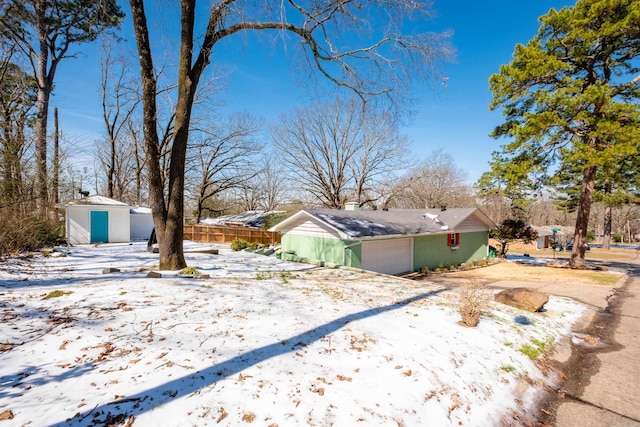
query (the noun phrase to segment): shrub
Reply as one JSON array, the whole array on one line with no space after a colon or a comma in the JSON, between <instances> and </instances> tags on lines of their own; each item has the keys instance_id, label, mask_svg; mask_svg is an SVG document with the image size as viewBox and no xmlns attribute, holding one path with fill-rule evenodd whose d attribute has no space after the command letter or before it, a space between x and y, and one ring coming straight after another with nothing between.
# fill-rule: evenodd
<instances>
[{"instance_id":1,"label":"shrub","mask_svg":"<svg viewBox=\"0 0 640 427\"><path fill-rule=\"evenodd\" d=\"M243 239L239 238L234 238L230 246L233 251L239 251L248 248L254 250L261 249L267 247L267 245L262 244L255 242L249 242Z\"/></svg>"},{"instance_id":2,"label":"shrub","mask_svg":"<svg viewBox=\"0 0 640 427\"><path fill-rule=\"evenodd\" d=\"M184 267L179 273L179 274L184 275L198 275L201 273L194 267Z\"/></svg>"},{"instance_id":3,"label":"shrub","mask_svg":"<svg viewBox=\"0 0 640 427\"><path fill-rule=\"evenodd\" d=\"M63 229L63 222L47 220L35 215L24 215L19 212L0 209L0 221L3 225L3 232L0 236L0 255L4 255L23 252L36 251L48 246L52 246L60 243Z\"/></svg>"},{"instance_id":4,"label":"shrub","mask_svg":"<svg viewBox=\"0 0 640 427\"><path fill-rule=\"evenodd\" d=\"M249 244L246 240L238 238L235 238L231 243L230 248L234 251L239 251L244 249L248 247L250 245Z\"/></svg>"},{"instance_id":5,"label":"shrub","mask_svg":"<svg viewBox=\"0 0 640 427\"><path fill-rule=\"evenodd\" d=\"M461 317L459 324L466 327L474 327L478 324L480 317L488 307L491 300L491 296L484 285L479 284L475 282L471 282L462 286L459 293L458 310Z\"/></svg>"}]
</instances>

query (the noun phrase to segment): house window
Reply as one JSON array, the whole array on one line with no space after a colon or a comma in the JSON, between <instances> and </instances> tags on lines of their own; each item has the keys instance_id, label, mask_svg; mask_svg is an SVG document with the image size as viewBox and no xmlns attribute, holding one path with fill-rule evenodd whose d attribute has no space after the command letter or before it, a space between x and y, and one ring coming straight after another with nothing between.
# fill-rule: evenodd
<instances>
[{"instance_id":1,"label":"house window","mask_svg":"<svg viewBox=\"0 0 640 427\"><path fill-rule=\"evenodd\" d=\"M448 234L448 246L453 247L458 247L460 243L460 233L450 233L452 234Z\"/></svg>"}]
</instances>

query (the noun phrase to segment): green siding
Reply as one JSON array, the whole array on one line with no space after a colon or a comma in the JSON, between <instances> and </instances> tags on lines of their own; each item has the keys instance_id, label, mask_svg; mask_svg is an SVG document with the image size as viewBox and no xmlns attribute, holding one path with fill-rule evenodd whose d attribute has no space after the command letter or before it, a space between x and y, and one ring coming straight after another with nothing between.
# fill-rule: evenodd
<instances>
[{"instance_id":1,"label":"green siding","mask_svg":"<svg viewBox=\"0 0 640 427\"><path fill-rule=\"evenodd\" d=\"M483 231L479 232L463 233L460 236L460 243L457 250L452 250L447 244L447 235L422 236L414 238L414 268L418 270L424 267L431 269L449 265L458 265L462 263L467 263L484 259L487 255L488 245L488 232Z\"/></svg>"},{"instance_id":2,"label":"green siding","mask_svg":"<svg viewBox=\"0 0 640 427\"><path fill-rule=\"evenodd\" d=\"M457 265L486 259L488 249L488 232L482 230L481 232L461 233L460 238L460 243L457 250L452 250L447 244L447 234L414 237L414 247L413 264L416 271L424 267L434 269L443 266ZM293 252L298 258L302 258L314 263L328 263L356 268L361 268L361 244L355 241L296 235L287 233L282 236L281 247L283 252Z\"/></svg>"},{"instance_id":3,"label":"green siding","mask_svg":"<svg viewBox=\"0 0 640 427\"><path fill-rule=\"evenodd\" d=\"M287 233L282 236L281 243L282 252L293 252L297 257L304 258L310 261L320 261L340 265L344 265L356 268L360 268L361 264L361 246L358 244L351 246L345 250L345 246L353 244L357 242L326 238L295 235ZM344 254L346 262L343 263L343 254Z\"/></svg>"}]
</instances>

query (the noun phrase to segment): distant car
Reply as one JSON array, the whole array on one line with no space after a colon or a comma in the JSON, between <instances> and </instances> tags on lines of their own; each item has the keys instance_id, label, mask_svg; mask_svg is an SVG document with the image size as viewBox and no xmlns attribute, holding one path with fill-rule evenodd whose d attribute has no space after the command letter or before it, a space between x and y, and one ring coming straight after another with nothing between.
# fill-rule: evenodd
<instances>
[{"instance_id":1,"label":"distant car","mask_svg":"<svg viewBox=\"0 0 640 427\"><path fill-rule=\"evenodd\" d=\"M564 245L564 246L560 243L556 243L552 245L552 249L556 251L563 251L563 250L567 251L571 251L573 248L573 242L569 242ZM590 251L591 247L590 247L589 243L584 243L584 246L586 251Z\"/></svg>"},{"instance_id":2,"label":"distant car","mask_svg":"<svg viewBox=\"0 0 640 427\"><path fill-rule=\"evenodd\" d=\"M560 243L553 243L552 246L552 250L557 251L563 251L565 249L563 245Z\"/></svg>"}]
</instances>

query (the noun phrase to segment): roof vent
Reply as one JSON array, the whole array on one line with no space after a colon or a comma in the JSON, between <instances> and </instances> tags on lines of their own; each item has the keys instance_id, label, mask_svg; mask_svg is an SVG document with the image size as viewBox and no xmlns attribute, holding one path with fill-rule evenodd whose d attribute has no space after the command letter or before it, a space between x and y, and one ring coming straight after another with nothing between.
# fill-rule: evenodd
<instances>
[{"instance_id":1,"label":"roof vent","mask_svg":"<svg viewBox=\"0 0 640 427\"><path fill-rule=\"evenodd\" d=\"M447 209L446 205L441 205L440 208L441 211L446 211Z\"/></svg>"}]
</instances>

